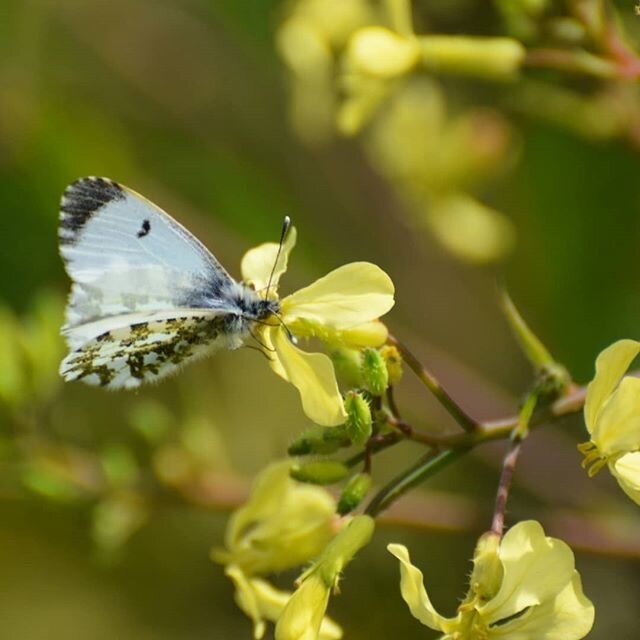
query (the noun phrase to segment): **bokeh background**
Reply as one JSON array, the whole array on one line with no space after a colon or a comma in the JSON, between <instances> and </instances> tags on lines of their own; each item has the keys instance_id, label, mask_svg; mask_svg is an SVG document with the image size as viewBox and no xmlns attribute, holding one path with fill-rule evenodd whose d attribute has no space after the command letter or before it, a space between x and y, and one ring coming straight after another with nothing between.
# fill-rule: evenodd
<instances>
[{"instance_id":1,"label":"bokeh background","mask_svg":"<svg viewBox=\"0 0 640 640\"><path fill-rule=\"evenodd\" d=\"M0 637L9 640L250 638L250 625L234 605L231 585L209 558L210 548L221 543L228 509L240 501L252 476L269 461L282 456L292 437L307 425L295 392L271 374L258 354L247 349L199 363L174 380L134 393L109 393L57 380L57 364L64 351L57 334L68 283L56 248L57 207L63 187L81 175L104 175L125 183L155 201L190 228L237 277L242 252L260 242L277 239L283 215L292 215L300 237L284 286L289 291L348 261L375 261L394 278L398 299L388 326L425 360L473 416L487 419L512 414L532 375L500 312L495 293L496 278L503 278L524 316L579 383L589 381L597 352L617 338L639 338L640 148L617 129L579 124L570 100L550 117L531 94L513 95L505 85L460 79L443 81L451 114L480 106L486 118L476 122L480 134L497 135L502 167L479 187L483 200L504 213L515 231L515 247L499 260L468 263L414 223L395 187L379 170L362 138L335 137L321 145L308 145L295 134L289 119L288 71L276 52L275 35L289 9L277 0L3 0L0 10L0 388ZM352 639L433 636L410 616L398 594L396 562L383 549L389 541L406 542L424 572L436 606L450 613L463 593L474 539L490 522L501 447L492 444L435 479L378 529L374 543L353 563L330 610ZM639 579L638 514L604 473L588 482L574 444L585 437L579 416L536 432L526 444L507 518L540 517L548 533L573 541L586 592L597 604L593 638L636 638ZM480 2L417 2L419 19L444 30L488 34L500 32L500 15ZM452 426L408 375L398 398L407 415L420 425ZM408 445L380 458L374 469L379 483L419 454ZM633 37L633 2L616 4ZM577 78L571 88L590 92L597 80ZM626 103L636 99L634 82L625 83ZM588 114L597 125L611 113Z\"/></svg>"}]
</instances>

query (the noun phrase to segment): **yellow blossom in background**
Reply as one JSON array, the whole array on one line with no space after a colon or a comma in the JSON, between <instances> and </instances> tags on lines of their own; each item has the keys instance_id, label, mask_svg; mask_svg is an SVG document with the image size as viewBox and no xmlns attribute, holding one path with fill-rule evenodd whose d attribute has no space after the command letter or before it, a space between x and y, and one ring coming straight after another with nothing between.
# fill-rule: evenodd
<instances>
[{"instance_id":1,"label":"yellow blossom in background","mask_svg":"<svg viewBox=\"0 0 640 640\"><path fill-rule=\"evenodd\" d=\"M308 143L316 145L326 141L334 131L334 114L336 106L335 67L337 54L355 29L365 25L374 19L374 11L370 0L300 0L277 31L277 45L279 53L290 71L290 88L291 96L290 113L293 127L301 138Z\"/></svg>"},{"instance_id":2,"label":"yellow blossom in background","mask_svg":"<svg viewBox=\"0 0 640 640\"><path fill-rule=\"evenodd\" d=\"M262 328L261 338L273 351L270 355L272 369L298 389L306 415L319 425L333 426L343 423L346 417L333 366L328 356L318 353L308 353L298 348L291 340L291 335L301 338L318 338L333 346L341 344L348 346L380 346L386 339L386 328L377 319L391 309L394 303L394 286L387 274L374 264L358 261L339 267L310 285L280 300L279 323ZM279 280L286 270L289 254L295 245L296 233L292 227L283 246L268 292L267 285L278 251L278 244L266 243L247 252L242 261L242 278L265 295L276 297Z\"/></svg>"},{"instance_id":3,"label":"yellow blossom in background","mask_svg":"<svg viewBox=\"0 0 640 640\"><path fill-rule=\"evenodd\" d=\"M417 33L414 27L411 0L390 0L380 3L349 0L334 0L299 0L278 32L278 48L290 71L292 91L291 108L293 126L304 141L315 143L328 139L332 127L346 137L362 135L373 164L395 189L417 229L432 236L455 257L471 263L485 264L503 259L515 245L515 230L511 221L499 211L479 201L469 190L485 184L512 157L509 130L503 117L481 108L469 109L457 116L448 116L444 93L435 79L442 75L462 75L502 82L516 79L525 56L525 47L514 38Z\"/></svg>"},{"instance_id":4,"label":"yellow blossom in background","mask_svg":"<svg viewBox=\"0 0 640 640\"><path fill-rule=\"evenodd\" d=\"M591 438L589 442L579 445L579 449L585 456L583 466L588 467L589 475L593 475L606 465L625 493L636 503L640 505L640 379L624 375L631 363L640 352L640 342L629 340L620 340L601 352L596 361L596 372L593 381L588 385L584 410L585 423Z\"/></svg>"},{"instance_id":5,"label":"yellow blossom in background","mask_svg":"<svg viewBox=\"0 0 640 640\"><path fill-rule=\"evenodd\" d=\"M449 117L443 92L437 83L423 78L412 80L396 92L379 121L368 137L367 150L372 163L390 182L406 205L411 219L418 228L428 230L449 252L466 261L481 264L497 260L508 254L515 244L515 227L503 213L481 203L466 192L499 172L503 167L510 138L509 128L499 115L485 110L469 111L455 118Z\"/></svg>"},{"instance_id":6,"label":"yellow blossom in background","mask_svg":"<svg viewBox=\"0 0 640 640\"><path fill-rule=\"evenodd\" d=\"M343 522L336 514L336 501L325 489L295 481L290 476L291 462L283 461L269 466L257 476L248 501L232 514L227 527L224 549L215 549L212 553L213 560L226 565L225 573L235 582L237 604L254 622L254 638L262 638L267 622L275 622L280 616L290 595L276 589L260 577L266 574L283 571L303 564L320 554L335 536ZM326 640L341 637L341 630L334 622L319 620L325 635L318 636Z\"/></svg>"},{"instance_id":7,"label":"yellow blossom in background","mask_svg":"<svg viewBox=\"0 0 640 640\"><path fill-rule=\"evenodd\" d=\"M385 101L397 90L398 82L415 68L419 61L420 51L415 38L411 35L402 35L384 27L368 26L354 32L347 46L344 56L341 83L345 97L337 112L336 119L337 128L343 135L352 136L357 134L369 123Z\"/></svg>"},{"instance_id":8,"label":"yellow blossom in background","mask_svg":"<svg viewBox=\"0 0 640 640\"><path fill-rule=\"evenodd\" d=\"M370 26L361 29L355 32L350 40L346 54L346 62L350 70L386 79L398 77L412 70L418 62L420 57L420 48L415 38L398 34L384 27Z\"/></svg>"},{"instance_id":9,"label":"yellow blossom in background","mask_svg":"<svg viewBox=\"0 0 640 640\"><path fill-rule=\"evenodd\" d=\"M507 255L515 245L515 228L512 222L500 212L483 204L466 193L452 193L442 197L434 198L427 208L424 220L436 238L454 255L468 262L483 264L493 262L499 257Z\"/></svg>"},{"instance_id":10,"label":"yellow blossom in background","mask_svg":"<svg viewBox=\"0 0 640 640\"><path fill-rule=\"evenodd\" d=\"M493 532L480 537L474 557L474 568L467 597L459 607L456 617L447 618L438 613L432 605L423 583L423 573L411 563L408 550L403 545L393 544L388 546L389 551L400 561L401 593L413 616L426 626L443 633L442 640L490 640L494 638L505 640L578 640L585 637L593 625L594 615L593 605L583 593L579 574L575 569L573 552L562 540L546 537L540 524L534 521L525 521L517 524L508 531L501 540Z\"/></svg>"}]
</instances>

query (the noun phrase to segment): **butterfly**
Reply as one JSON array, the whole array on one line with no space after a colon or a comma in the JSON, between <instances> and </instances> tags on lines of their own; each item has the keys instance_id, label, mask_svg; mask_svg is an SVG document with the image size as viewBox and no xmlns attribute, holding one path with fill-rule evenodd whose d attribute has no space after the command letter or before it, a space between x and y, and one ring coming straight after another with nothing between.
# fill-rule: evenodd
<instances>
[{"instance_id":1,"label":"butterfly","mask_svg":"<svg viewBox=\"0 0 640 640\"><path fill-rule=\"evenodd\" d=\"M243 345L255 326L266 323L279 312L279 302L264 295L233 279L201 242L168 214L134 191L107 178L85 177L67 186L61 201L59 232L60 251L67 273L73 282L62 332L71 350L59 367L64 380L76 380L113 389L137 387L144 382L158 380L178 370L180 366L222 348L235 349ZM286 217L280 244L289 226Z\"/></svg>"}]
</instances>

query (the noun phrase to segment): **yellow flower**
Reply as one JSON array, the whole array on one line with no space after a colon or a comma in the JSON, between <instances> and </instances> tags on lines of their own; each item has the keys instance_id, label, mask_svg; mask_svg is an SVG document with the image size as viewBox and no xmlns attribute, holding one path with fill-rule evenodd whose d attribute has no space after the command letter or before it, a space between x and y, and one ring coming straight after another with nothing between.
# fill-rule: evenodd
<instances>
[{"instance_id":1,"label":"yellow flower","mask_svg":"<svg viewBox=\"0 0 640 640\"><path fill-rule=\"evenodd\" d=\"M254 637L258 640L263 637L266 631L266 622L277 622L291 597L292 593L274 588L270 583L260 578L248 577L237 565L231 565L226 569L226 573L234 583L236 590L235 598L239 608L254 622ZM313 622L318 628L317 640L339 640L342 636L342 628L328 617L321 615L319 621Z\"/></svg>"},{"instance_id":2,"label":"yellow flower","mask_svg":"<svg viewBox=\"0 0 640 640\"><path fill-rule=\"evenodd\" d=\"M346 344L352 346L379 346L386 340L386 329L376 320L394 305L394 286L387 274L375 265L363 261L341 266L308 286L280 300L280 310L276 324L262 328L261 338L269 349L275 350L270 354L272 370L298 388L305 414L319 425L333 426L343 423L346 417L333 366L327 355L316 353L308 353L296 347L290 337L318 338L330 344ZM242 278L264 295L276 299L279 279L286 271L289 253L295 245L296 233L292 227L283 246L268 292L267 286L279 247L274 243L266 243L247 252L242 261Z\"/></svg>"},{"instance_id":3,"label":"yellow flower","mask_svg":"<svg viewBox=\"0 0 640 640\"><path fill-rule=\"evenodd\" d=\"M587 467L590 476L594 475L606 464L611 472L627 495L640 505L640 379L623 375L640 351L640 343L632 340L620 340L601 352L596 361L596 375L587 390L584 412L586 426L591 438L589 442L579 445L579 449L585 456L582 466Z\"/></svg>"},{"instance_id":4,"label":"yellow flower","mask_svg":"<svg viewBox=\"0 0 640 640\"><path fill-rule=\"evenodd\" d=\"M410 561L408 550L403 545L393 544L388 546L389 551L400 561L402 596L414 617L430 628L443 633L442 640L575 640L586 636L592 626L594 618L593 604L583 595L580 577L574 567L574 557L570 548L560 540L546 536L540 524L534 521L526 521L517 524L506 533L500 542L493 532L480 538L474 559L474 567L469 592L454 618L443 617L434 609L423 584L423 575Z\"/></svg>"},{"instance_id":5,"label":"yellow flower","mask_svg":"<svg viewBox=\"0 0 640 640\"><path fill-rule=\"evenodd\" d=\"M225 535L225 549L214 549L213 556L216 561L229 565L236 565L248 575L278 572L302 564L317 556L335 535L337 530L336 504L334 498L324 489L295 481L290 476L290 461L271 464L256 478L249 500L231 516Z\"/></svg>"},{"instance_id":6,"label":"yellow flower","mask_svg":"<svg viewBox=\"0 0 640 640\"><path fill-rule=\"evenodd\" d=\"M335 536L343 522L336 514L336 501L325 489L297 482L290 477L290 461L271 464L257 476L248 501L231 516L225 536L225 549L214 549L212 556L215 561L226 565L225 573L230 577L236 588L235 598L238 605L254 622L254 638L260 638L265 634L266 622L277 622L291 594L276 589L259 576L292 568L305 563L319 555ZM318 622L322 631L319 637L323 640L334 640L341 637L341 629L327 618Z\"/></svg>"},{"instance_id":7,"label":"yellow flower","mask_svg":"<svg viewBox=\"0 0 640 640\"><path fill-rule=\"evenodd\" d=\"M341 573L344 568L353 558L357 552L369 542L374 530L374 520L366 515L358 515L330 542L316 562L299 578L300 585L288 601L276 625L275 640L318 640L322 638L322 624L331 591L335 589Z\"/></svg>"},{"instance_id":8,"label":"yellow flower","mask_svg":"<svg viewBox=\"0 0 640 640\"><path fill-rule=\"evenodd\" d=\"M294 129L303 140L311 144L320 144L330 138L333 132L333 118L337 96L334 80L336 58L337 52L341 50L350 34L356 29L370 22L373 18L373 9L367 0L299 0L277 31L277 50L290 71L290 90L291 94L290 115Z\"/></svg>"}]
</instances>

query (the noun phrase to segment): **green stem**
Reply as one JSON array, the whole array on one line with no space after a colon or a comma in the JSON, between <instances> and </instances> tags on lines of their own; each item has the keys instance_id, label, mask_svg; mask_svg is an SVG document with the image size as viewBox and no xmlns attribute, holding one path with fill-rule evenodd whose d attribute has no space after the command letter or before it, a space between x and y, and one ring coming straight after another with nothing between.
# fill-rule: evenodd
<instances>
[{"instance_id":1,"label":"green stem","mask_svg":"<svg viewBox=\"0 0 640 640\"><path fill-rule=\"evenodd\" d=\"M403 359L422 383L429 389L440 403L467 433L473 433L478 427L478 423L469 416L451 397L444 389L434 375L422 365L414 354L404 345L391 335L387 338L389 343L398 349Z\"/></svg>"},{"instance_id":2,"label":"green stem","mask_svg":"<svg viewBox=\"0 0 640 640\"><path fill-rule=\"evenodd\" d=\"M371 500L365 511L369 515L374 517L386 509L409 490L435 474L465 454L470 448L458 449L439 452L434 450L430 451L425 455L414 465L395 478L379 491Z\"/></svg>"}]
</instances>

